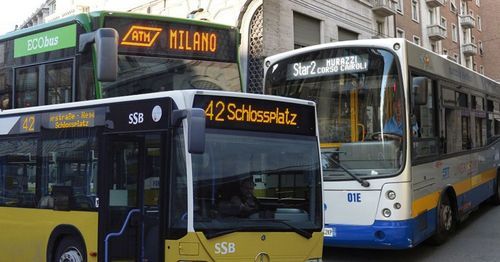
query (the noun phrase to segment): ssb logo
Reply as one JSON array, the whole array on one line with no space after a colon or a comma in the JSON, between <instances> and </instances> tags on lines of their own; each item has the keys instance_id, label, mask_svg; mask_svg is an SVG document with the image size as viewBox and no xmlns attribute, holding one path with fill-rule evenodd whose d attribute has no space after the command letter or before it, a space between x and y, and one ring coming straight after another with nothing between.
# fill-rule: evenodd
<instances>
[{"instance_id":1,"label":"ssb logo","mask_svg":"<svg viewBox=\"0 0 500 262\"><path fill-rule=\"evenodd\" d=\"M215 244L215 254L219 254L224 255L231 253L235 253L236 251L235 243L231 242L221 242Z\"/></svg>"}]
</instances>

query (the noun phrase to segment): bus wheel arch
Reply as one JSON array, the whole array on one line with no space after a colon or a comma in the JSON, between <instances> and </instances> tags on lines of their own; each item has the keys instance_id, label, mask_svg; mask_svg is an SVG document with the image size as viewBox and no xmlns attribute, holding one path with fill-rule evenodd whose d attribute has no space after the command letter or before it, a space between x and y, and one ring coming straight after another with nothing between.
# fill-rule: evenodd
<instances>
[{"instance_id":1,"label":"bus wheel arch","mask_svg":"<svg viewBox=\"0 0 500 262\"><path fill-rule=\"evenodd\" d=\"M444 243L455 229L458 223L458 216L457 199L455 191L450 185L442 191L436 209L436 230L434 234L430 239L430 243L437 245Z\"/></svg>"},{"instance_id":2,"label":"bus wheel arch","mask_svg":"<svg viewBox=\"0 0 500 262\"><path fill-rule=\"evenodd\" d=\"M65 245L73 245L78 247L77 253L80 253L83 261L87 261L87 253L86 249L85 242L82 235L78 229L71 225L58 225L52 232L47 245L47 261L56 261L58 252L60 248Z\"/></svg>"}]
</instances>

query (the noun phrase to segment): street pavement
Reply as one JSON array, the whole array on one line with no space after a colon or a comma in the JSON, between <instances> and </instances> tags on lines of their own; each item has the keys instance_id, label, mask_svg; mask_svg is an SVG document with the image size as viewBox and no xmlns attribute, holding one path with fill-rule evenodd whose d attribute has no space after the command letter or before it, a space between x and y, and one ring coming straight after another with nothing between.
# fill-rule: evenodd
<instances>
[{"instance_id":1,"label":"street pavement","mask_svg":"<svg viewBox=\"0 0 500 262\"><path fill-rule=\"evenodd\" d=\"M351 262L360 261L381 261L388 262L397 261L410 262L414 261L435 262L466 262L470 261L479 262L500 262L500 206L495 207L488 204L484 204L476 211L471 214L468 219L461 224L453 235L449 238L447 242L440 246L434 246L425 242L412 249L404 250L377 250L361 249L339 248L324 248L324 254L323 261L347 261Z\"/></svg>"}]
</instances>

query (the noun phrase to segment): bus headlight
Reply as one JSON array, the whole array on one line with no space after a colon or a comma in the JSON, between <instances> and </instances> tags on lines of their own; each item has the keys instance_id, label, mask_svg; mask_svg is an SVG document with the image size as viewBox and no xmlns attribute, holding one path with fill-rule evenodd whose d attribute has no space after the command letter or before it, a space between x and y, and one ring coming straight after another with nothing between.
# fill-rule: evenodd
<instances>
[{"instance_id":1,"label":"bus headlight","mask_svg":"<svg viewBox=\"0 0 500 262\"><path fill-rule=\"evenodd\" d=\"M386 208L385 207L382 211L383 216L387 218L391 216L391 213L390 209Z\"/></svg>"},{"instance_id":2,"label":"bus headlight","mask_svg":"<svg viewBox=\"0 0 500 262\"><path fill-rule=\"evenodd\" d=\"M396 193L394 191L390 190L386 192L386 197L390 200L394 200L396 197Z\"/></svg>"}]
</instances>

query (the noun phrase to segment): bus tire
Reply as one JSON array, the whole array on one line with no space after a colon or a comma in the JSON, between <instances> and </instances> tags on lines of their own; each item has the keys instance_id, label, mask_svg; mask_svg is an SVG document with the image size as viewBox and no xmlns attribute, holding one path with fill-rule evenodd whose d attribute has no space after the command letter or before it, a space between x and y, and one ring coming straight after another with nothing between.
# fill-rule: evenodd
<instances>
[{"instance_id":1,"label":"bus tire","mask_svg":"<svg viewBox=\"0 0 500 262\"><path fill-rule=\"evenodd\" d=\"M494 205L500 205L500 184L499 182L500 178L500 174L498 174L495 180L493 189L494 191L494 193L492 197L491 198L491 203Z\"/></svg>"},{"instance_id":2,"label":"bus tire","mask_svg":"<svg viewBox=\"0 0 500 262\"><path fill-rule=\"evenodd\" d=\"M439 203L437 207L437 218L436 231L430 240L431 243L437 245L443 244L447 240L451 233L455 230L456 224L456 216L448 193L442 193Z\"/></svg>"},{"instance_id":3,"label":"bus tire","mask_svg":"<svg viewBox=\"0 0 500 262\"><path fill-rule=\"evenodd\" d=\"M86 262L87 260L84 244L80 240L77 236L65 236L59 243L56 250L54 260L56 262Z\"/></svg>"}]
</instances>

